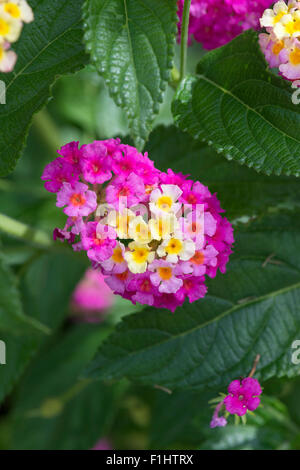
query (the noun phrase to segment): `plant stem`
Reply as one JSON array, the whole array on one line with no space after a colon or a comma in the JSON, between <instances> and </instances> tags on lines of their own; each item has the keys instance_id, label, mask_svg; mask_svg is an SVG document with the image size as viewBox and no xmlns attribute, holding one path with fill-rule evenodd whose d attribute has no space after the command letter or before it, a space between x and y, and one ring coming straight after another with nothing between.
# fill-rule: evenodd
<instances>
[{"instance_id":1,"label":"plant stem","mask_svg":"<svg viewBox=\"0 0 300 470\"><path fill-rule=\"evenodd\" d=\"M55 123L50 115L45 108L34 116L33 123L34 127L43 140L46 144L51 152L55 155L57 150L61 147L61 139L57 128Z\"/></svg>"},{"instance_id":2,"label":"plant stem","mask_svg":"<svg viewBox=\"0 0 300 470\"><path fill-rule=\"evenodd\" d=\"M190 12L191 0L185 0L184 3L182 20L181 39L181 48L180 71L180 81L185 77L186 73L187 52L188 42L189 17Z\"/></svg>"},{"instance_id":3,"label":"plant stem","mask_svg":"<svg viewBox=\"0 0 300 470\"><path fill-rule=\"evenodd\" d=\"M1 231L7 234L40 246L44 248L48 248L52 246L52 240L48 234L40 230L31 228L29 226L0 213L0 231Z\"/></svg>"}]
</instances>

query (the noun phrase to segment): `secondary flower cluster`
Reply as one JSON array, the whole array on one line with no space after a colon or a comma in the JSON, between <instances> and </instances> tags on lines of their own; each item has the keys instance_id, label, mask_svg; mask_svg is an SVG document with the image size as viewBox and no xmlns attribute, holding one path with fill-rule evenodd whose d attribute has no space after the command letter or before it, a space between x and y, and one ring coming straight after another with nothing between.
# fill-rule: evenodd
<instances>
[{"instance_id":1,"label":"secondary flower cluster","mask_svg":"<svg viewBox=\"0 0 300 470\"><path fill-rule=\"evenodd\" d=\"M262 33L259 37L260 45L265 57L271 68L275 67L278 68L282 76L288 80L295 81L300 79L300 1L290 0L287 3L282 0L275 3L273 9L267 9L260 20L261 26L266 28L267 33Z\"/></svg>"},{"instance_id":2,"label":"secondary flower cluster","mask_svg":"<svg viewBox=\"0 0 300 470\"><path fill-rule=\"evenodd\" d=\"M274 3L272 0L192 0L190 10L189 38L194 37L195 40L202 43L203 47L208 50L216 48L225 44L244 31L248 29L259 29L259 19L265 9ZM179 32L181 27L184 0L178 1L180 23L179 21Z\"/></svg>"},{"instance_id":3,"label":"secondary flower cluster","mask_svg":"<svg viewBox=\"0 0 300 470\"><path fill-rule=\"evenodd\" d=\"M114 292L133 302L174 310L187 298L192 302L206 295L205 276L215 277L218 269L225 272L233 241L233 229L228 220L220 215L223 211L216 196L211 194L206 186L170 169L165 173L157 170L147 154L140 154L135 148L121 143L119 139L109 139L78 147L78 142L69 143L59 150L60 156L47 165L42 176L47 190L57 194L57 206L63 208L68 217L64 230L54 229L54 239L66 240L73 245L74 250L85 250L95 269L99 269L106 277L107 284Z\"/></svg>"},{"instance_id":4,"label":"secondary flower cluster","mask_svg":"<svg viewBox=\"0 0 300 470\"><path fill-rule=\"evenodd\" d=\"M10 49L11 44L17 41L22 31L23 23L29 23L33 21L34 17L32 10L25 0L0 0L0 72L11 72L15 65L17 58L16 53Z\"/></svg>"},{"instance_id":5,"label":"secondary flower cluster","mask_svg":"<svg viewBox=\"0 0 300 470\"><path fill-rule=\"evenodd\" d=\"M222 407L225 407L226 412L226 416L232 415L236 415L239 417L243 417L249 411L255 411L260 404L260 396L262 393L262 389L257 379L250 377L248 377L241 380L235 380L231 382L228 388L228 395L221 399L218 405L216 406L210 426L212 428L219 427L223 427L227 425L227 420L225 416L219 416Z\"/></svg>"}]
</instances>

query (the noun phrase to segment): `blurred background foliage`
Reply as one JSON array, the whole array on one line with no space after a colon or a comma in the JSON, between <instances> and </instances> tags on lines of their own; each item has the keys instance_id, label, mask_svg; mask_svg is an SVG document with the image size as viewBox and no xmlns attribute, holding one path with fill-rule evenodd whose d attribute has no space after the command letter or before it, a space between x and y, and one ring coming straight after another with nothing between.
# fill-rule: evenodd
<instances>
[{"instance_id":1,"label":"blurred background foliage","mask_svg":"<svg viewBox=\"0 0 300 470\"><path fill-rule=\"evenodd\" d=\"M81 372L93 356L98 346L121 318L139 308L118 297L112 298L111 307L101 314L99 323L86 322L85 312L73 314L70 299L75 285L84 274L88 265L86 258L79 253L75 255L57 247L47 252L1 234L0 245L2 255L14 272L21 291L25 313L51 329L52 335L21 335L16 338L4 331L0 338L6 340L8 353L7 364L0 366L0 377L6 397L0 406L0 449L91 449L102 438L102 447L109 446L114 449L300 449L300 378L288 382L277 380L265 384L263 405L254 416L249 418L247 426L232 424L225 428L212 430L209 427L212 411L207 402L222 390L213 390L207 393L179 392L169 393L158 386L152 389L134 385L125 380L119 383L92 382L81 378ZM35 116L23 157L19 162L16 171L8 178L0 181L0 211L11 217L51 234L53 228L64 226L65 216L55 205L54 196L44 191L40 176L46 164L55 158L56 150L67 141L78 140L82 144L115 136L126 138L128 131L125 116L109 97L102 80L89 65L78 73L60 79L53 88L53 97L46 109ZM155 125L170 125L172 121L170 106L173 92L170 86ZM189 70L193 70L203 51L196 45L189 50ZM232 215L240 215L232 205ZM155 143L150 141L149 146L155 148Z\"/></svg>"}]
</instances>

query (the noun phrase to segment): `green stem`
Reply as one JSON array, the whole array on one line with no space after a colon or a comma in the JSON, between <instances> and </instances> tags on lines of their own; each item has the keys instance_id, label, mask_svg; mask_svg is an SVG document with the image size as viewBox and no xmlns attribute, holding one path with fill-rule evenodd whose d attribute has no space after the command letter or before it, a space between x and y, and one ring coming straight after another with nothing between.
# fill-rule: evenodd
<instances>
[{"instance_id":1,"label":"green stem","mask_svg":"<svg viewBox=\"0 0 300 470\"><path fill-rule=\"evenodd\" d=\"M186 73L187 52L188 42L189 17L191 2L191 0L185 0L184 3L182 20L181 39L181 48L180 71L180 81L185 77Z\"/></svg>"},{"instance_id":2,"label":"green stem","mask_svg":"<svg viewBox=\"0 0 300 470\"><path fill-rule=\"evenodd\" d=\"M11 218L5 215L0 213L0 231L1 231L7 234L29 242L41 246L39 247L48 248L52 246L52 241L49 235L42 231L37 229L34 229L25 224Z\"/></svg>"},{"instance_id":3,"label":"green stem","mask_svg":"<svg viewBox=\"0 0 300 470\"><path fill-rule=\"evenodd\" d=\"M43 140L46 144L51 152L55 155L57 150L61 147L61 140L60 135L55 123L50 115L45 108L34 116L33 123L34 127Z\"/></svg>"}]
</instances>

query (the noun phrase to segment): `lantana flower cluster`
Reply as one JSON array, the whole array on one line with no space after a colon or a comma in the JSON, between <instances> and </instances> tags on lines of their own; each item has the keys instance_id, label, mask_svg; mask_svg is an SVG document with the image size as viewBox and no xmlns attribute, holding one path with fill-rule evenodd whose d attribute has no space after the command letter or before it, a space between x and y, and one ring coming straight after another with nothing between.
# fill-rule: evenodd
<instances>
[{"instance_id":1,"label":"lantana flower cluster","mask_svg":"<svg viewBox=\"0 0 300 470\"><path fill-rule=\"evenodd\" d=\"M275 3L273 9L267 9L260 20L261 26L266 28L267 33L262 33L259 37L260 45L265 57L271 68L278 68L281 75L285 78L292 81L300 80L300 2L294 0L284 1L282 0Z\"/></svg>"},{"instance_id":2,"label":"lantana flower cluster","mask_svg":"<svg viewBox=\"0 0 300 470\"><path fill-rule=\"evenodd\" d=\"M229 415L235 415L239 417L244 417L248 411L253 412L258 408L261 402L260 396L262 393L262 389L258 380L252 377L247 377L241 380L239 379L232 381L228 387L228 394L225 398L221 397L218 404L215 409L210 425L211 428L219 427L223 427L227 425L227 419ZM219 415L223 406L225 409L225 415L221 416Z\"/></svg>"},{"instance_id":3,"label":"lantana flower cluster","mask_svg":"<svg viewBox=\"0 0 300 470\"><path fill-rule=\"evenodd\" d=\"M259 29L259 19L265 9L272 5L273 0L192 0L190 10L189 37L191 41L192 36L198 42L202 43L203 47L208 50L214 49L227 43L247 29ZM181 29L182 16L184 0L178 0L179 16L179 33Z\"/></svg>"},{"instance_id":4,"label":"lantana flower cluster","mask_svg":"<svg viewBox=\"0 0 300 470\"><path fill-rule=\"evenodd\" d=\"M242 418L243 422L246 423L246 416L248 412L252 413L254 411L260 406L261 400L262 388L258 380L252 377L256 371L257 366L260 360L260 355L257 355L254 362L252 369L248 377L233 380L228 387L228 395L222 394L218 398L211 401L211 403L217 403L213 415L210 425L211 428L219 427L223 427L227 425L227 419L230 415L234 415L237 419ZM225 413L220 417L221 409L225 409Z\"/></svg>"},{"instance_id":5,"label":"lantana flower cluster","mask_svg":"<svg viewBox=\"0 0 300 470\"><path fill-rule=\"evenodd\" d=\"M25 0L0 0L0 71L5 73L13 71L17 58L16 53L10 49L12 43L16 42L19 38L23 28L23 24L32 22L34 18L33 12L31 8Z\"/></svg>"},{"instance_id":6,"label":"lantana flower cluster","mask_svg":"<svg viewBox=\"0 0 300 470\"><path fill-rule=\"evenodd\" d=\"M224 274L234 240L232 225L221 215L223 211L215 194L211 194L207 187L180 173L175 173L170 169L166 172L159 171L151 160L132 146L122 144L118 138L98 141L79 147L78 142L72 142L64 146L58 151L60 156L47 165L42 176L47 190L57 194L57 204L68 217L64 229L54 229L54 239L66 240L72 244L74 250L85 250L94 268L101 271L106 277L106 282L113 292L132 301L173 311L187 299L193 302L205 296L207 289L205 282L206 276L213 278L219 269Z\"/></svg>"}]
</instances>

